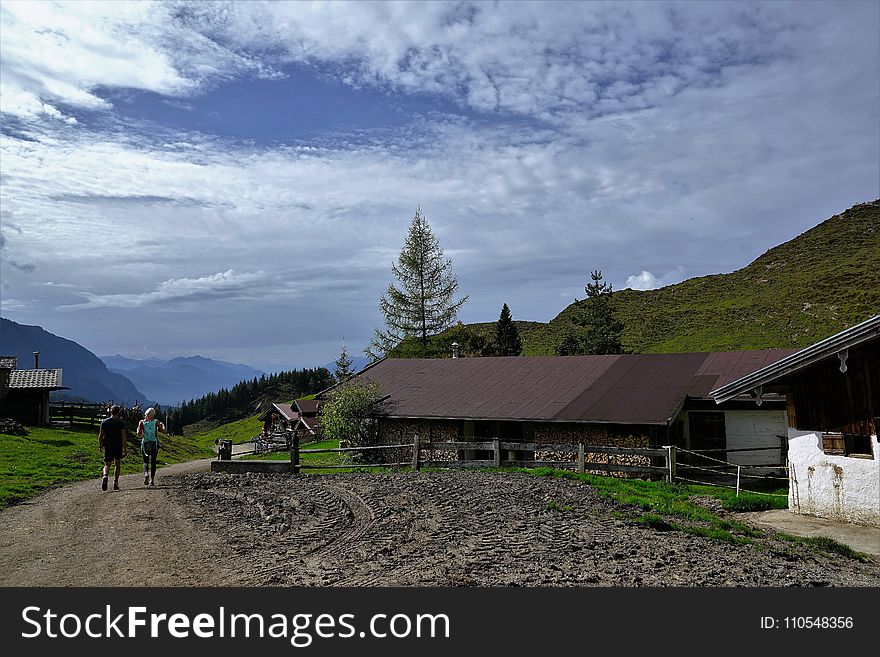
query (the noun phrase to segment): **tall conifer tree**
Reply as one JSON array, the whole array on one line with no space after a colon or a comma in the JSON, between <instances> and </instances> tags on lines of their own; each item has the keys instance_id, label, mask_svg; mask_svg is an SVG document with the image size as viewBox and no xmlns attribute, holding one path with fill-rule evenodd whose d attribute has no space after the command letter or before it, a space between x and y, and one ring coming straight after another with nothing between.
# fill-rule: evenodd
<instances>
[{"instance_id":1,"label":"tall conifer tree","mask_svg":"<svg viewBox=\"0 0 880 657\"><path fill-rule=\"evenodd\" d=\"M513 322L511 313L508 305L504 302L498 321L496 322L495 349L498 356L519 356L522 352L522 344L517 327Z\"/></svg>"},{"instance_id":2,"label":"tall conifer tree","mask_svg":"<svg viewBox=\"0 0 880 657\"><path fill-rule=\"evenodd\" d=\"M458 285L457 279L453 272L451 259L445 258L442 249L427 220L418 207L411 222L405 242L396 263L392 264L392 272L400 284L391 283L379 302L385 321L385 330L377 329L369 347L364 351L370 358L377 359L383 356L405 339L414 339L423 355L427 354L429 338L453 325L459 309L467 301L467 296L454 300Z\"/></svg>"},{"instance_id":3,"label":"tall conifer tree","mask_svg":"<svg viewBox=\"0 0 880 657\"><path fill-rule=\"evenodd\" d=\"M348 354L346 345L343 343L342 349L339 356L335 362L334 377L337 383L341 383L349 378L355 373L353 367L353 362Z\"/></svg>"},{"instance_id":4,"label":"tall conifer tree","mask_svg":"<svg viewBox=\"0 0 880 657\"><path fill-rule=\"evenodd\" d=\"M584 287L587 297L580 315L575 321L575 325L568 331L563 340L556 348L557 355L601 354L618 354L623 352L621 338L623 324L617 319L612 301L612 284L603 282L601 270L591 271L591 281Z\"/></svg>"}]
</instances>

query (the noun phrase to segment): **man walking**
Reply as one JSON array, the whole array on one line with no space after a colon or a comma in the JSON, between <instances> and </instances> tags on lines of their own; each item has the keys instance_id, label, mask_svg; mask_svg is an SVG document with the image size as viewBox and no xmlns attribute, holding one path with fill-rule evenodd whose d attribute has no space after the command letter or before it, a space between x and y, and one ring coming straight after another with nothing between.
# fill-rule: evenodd
<instances>
[{"instance_id":1,"label":"man walking","mask_svg":"<svg viewBox=\"0 0 880 657\"><path fill-rule=\"evenodd\" d=\"M127 455L127 439L124 421L119 416L121 410L120 406L114 405L111 409L111 416L102 421L99 433L99 447L104 453L104 461L102 481L102 490L106 491L108 487L109 470L111 463L115 461L115 473L113 490L119 490L118 482L121 468L121 459Z\"/></svg>"}]
</instances>

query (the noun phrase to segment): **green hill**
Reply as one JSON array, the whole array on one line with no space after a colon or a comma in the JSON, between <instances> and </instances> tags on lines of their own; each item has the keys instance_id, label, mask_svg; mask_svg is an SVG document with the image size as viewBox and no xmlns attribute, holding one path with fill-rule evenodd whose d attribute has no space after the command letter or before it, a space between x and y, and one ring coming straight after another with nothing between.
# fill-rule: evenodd
<instances>
[{"instance_id":1,"label":"green hill","mask_svg":"<svg viewBox=\"0 0 880 657\"><path fill-rule=\"evenodd\" d=\"M40 427L30 428L27 436L0 434L0 508L19 502L45 490L69 482L95 478L97 488L102 466L102 455L97 446L97 429L75 425L68 429ZM213 437L208 435L191 437L162 435L158 462L159 466L200 458L208 458L215 454ZM139 440L129 431L128 454L121 464L124 475L143 471Z\"/></svg>"},{"instance_id":2,"label":"green hill","mask_svg":"<svg viewBox=\"0 0 880 657\"><path fill-rule=\"evenodd\" d=\"M806 346L880 312L880 200L857 205L791 240L770 250L745 267L731 273L694 278L656 290L644 291L624 290L613 293L619 318L624 322L624 349L636 353L715 351ZM552 355L584 301L579 301L569 306L548 323L517 322L526 355ZM494 327L491 323L469 325L484 334Z\"/></svg>"}]
</instances>

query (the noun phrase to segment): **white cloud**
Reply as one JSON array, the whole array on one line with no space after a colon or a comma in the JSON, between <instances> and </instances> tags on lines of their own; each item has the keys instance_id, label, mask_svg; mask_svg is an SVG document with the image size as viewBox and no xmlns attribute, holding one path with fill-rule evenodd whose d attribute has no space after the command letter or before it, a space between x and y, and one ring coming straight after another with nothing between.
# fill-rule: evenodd
<instances>
[{"instance_id":1,"label":"white cloud","mask_svg":"<svg viewBox=\"0 0 880 657\"><path fill-rule=\"evenodd\" d=\"M614 285L663 285L689 275L728 271L851 204L880 196L877 152L880 100L876 4L724 5L713 3L624 5L521 3L506 5L415 4L97 3L2 3L2 112L17 119L0 139L3 221L4 259L35 266L31 272L5 267L2 285L20 302L2 308L35 323L65 322L55 331L75 337L85 318L101 317L108 327L93 329L104 340L130 340L157 304L177 307L204 297L212 299L210 319L196 312L144 339L197 350L202 343L239 349L243 322L261 316L251 338L276 357L292 340L324 345L329 329L365 341L378 320L377 304L414 207L420 202L460 274L467 322L493 319L506 301L517 318L547 320L563 307L558 300L583 295L582 279L597 266ZM132 88L164 94L172 103L236 76L273 77L291 61L316 75L334 75L351 85L441 94L464 106L494 112L492 119L442 115L415 117L400 129L351 136L332 129L310 144L268 146L132 122L105 100L107 88ZM65 306L86 312L57 314ZM107 343L106 353L128 348Z\"/></svg>"},{"instance_id":2,"label":"white cloud","mask_svg":"<svg viewBox=\"0 0 880 657\"><path fill-rule=\"evenodd\" d=\"M823 21L829 8L812 6L796 13L768 3L619 4L569 3L278 2L81 2L43 3L10 1L2 6L3 111L23 117L55 116L58 103L85 109L107 109L110 103L100 95L100 88L122 88L151 91L173 97L188 96L220 81L243 74L265 77L283 77L282 68L289 64L332 66L333 75L347 84L440 94L478 110L509 112L562 121L574 115L594 115L642 109L666 102L684 89L712 86L721 70L790 55L792 34L817 17Z\"/></svg>"},{"instance_id":3,"label":"white cloud","mask_svg":"<svg viewBox=\"0 0 880 657\"><path fill-rule=\"evenodd\" d=\"M626 288L638 290L649 290L658 288L662 285L659 279L650 272L643 270L639 275L629 276L627 279L624 287Z\"/></svg>"},{"instance_id":4,"label":"white cloud","mask_svg":"<svg viewBox=\"0 0 880 657\"><path fill-rule=\"evenodd\" d=\"M101 294L85 293L87 302L59 307L63 309L82 309L107 307L114 308L133 308L183 300L198 300L215 299L230 300L247 294L254 283L264 277L264 271L236 274L232 269L216 274L195 278L170 279L162 282L153 291L141 293L115 294Z\"/></svg>"},{"instance_id":5,"label":"white cloud","mask_svg":"<svg viewBox=\"0 0 880 657\"><path fill-rule=\"evenodd\" d=\"M683 266L679 266L668 272L659 278L649 271L643 270L640 274L628 276L625 283L624 288L639 290L652 290L679 282L684 279L685 270Z\"/></svg>"},{"instance_id":6,"label":"white cloud","mask_svg":"<svg viewBox=\"0 0 880 657\"><path fill-rule=\"evenodd\" d=\"M0 5L0 25L3 35L0 45L3 73L0 89L0 111L30 121L44 116L75 124L77 119L64 113L55 106L62 104L81 110L108 110L112 106L100 93L102 88L130 89L154 92L170 96L184 96L194 93L215 82L247 71L266 78L277 74L271 66L221 47L204 35L183 26L175 15L187 11L184 4L157 2L38 2L13 0Z\"/></svg>"}]
</instances>

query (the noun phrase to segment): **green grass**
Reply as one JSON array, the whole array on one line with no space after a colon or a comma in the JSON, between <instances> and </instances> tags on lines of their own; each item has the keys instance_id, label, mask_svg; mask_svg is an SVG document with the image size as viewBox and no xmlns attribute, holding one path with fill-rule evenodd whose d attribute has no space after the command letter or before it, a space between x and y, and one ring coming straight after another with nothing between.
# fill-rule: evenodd
<instances>
[{"instance_id":1,"label":"green grass","mask_svg":"<svg viewBox=\"0 0 880 657\"><path fill-rule=\"evenodd\" d=\"M45 490L64 483L92 478L99 479L103 464L102 455L97 446L97 429L75 425L70 429L40 428L29 428L29 436L14 436L0 433L0 508L14 504ZM162 435L160 439L161 445L158 462L162 465L211 456L212 450L185 437ZM143 471L139 440L130 436L127 455L122 464L123 475Z\"/></svg>"},{"instance_id":2,"label":"green grass","mask_svg":"<svg viewBox=\"0 0 880 657\"><path fill-rule=\"evenodd\" d=\"M776 538L788 542L805 545L830 556L839 555L851 559L867 563L870 559L866 554L859 552L844 544L831 538L822 536L812 537L802 537L796 536L782 532L776 533Z\"/></svg>"},{"instance_id":3,"label":"green grass","mask_svg":"<svg viewBox=\"0 0 880 657\"><path fill-rule=\"evenodd\" d=\"M255 416L223 424L209 430L194 432L189 438L198 444L207 447L215 445L221 440L231 440L236 444L248 442L255 436L260 434L262 430L262 422L258 417Z\"/></svg>"},{"instance_id":4,"label":"green grass","mask_svg":"<svg viewBox=\"0 0 880 657\"><path fill-rule=\"evenodd\" d=\"M572 507L569 505L561 505L554 500L550 500L546 505L546 509L551 511L555 511L566 512L572 511Z\"/></svg>"},{"instance_id":5,"label":"green grass","mask_svg":"<svg viewBox=\"0 0 880 657\"><path fill-rule=\"evenodd\" d=\"M798 559L798 555L789 550L755 542L753 539L765 538L763 533L736 519L722 518L690 498L711 496L722 501L725 509L753 510L757 506L765 507L768 499L772 508L787 508L787 499L783 496L746 496L747 503L739 505L734 491L725 488L599 476L549 468L524 469L520 468L485 469L489 472L522 472L533 476L556 477L578 480L589 484L601 495L634 508L628 512L624 509L610 511L613 517L660 531L678 531L719 541L752 546L761 549L769 548L775 553L787 559ZM784 533L776 533L774 539L802 546L828 556L841 556L863 562L870 561L869 557L833 539L825 537L799 537Z\"/></svg>"},{"instance_id":6,"label":"green grass","mask_svg":"<svg viewBox=\"0 0 880 657\"><path fill-rule=\"evenodd\" d=\"M347 453L331 453L317 454L301 454L300 463L315 466L345 465L350 462ZM366 468L353 465L349 468L311 468L302 470L302 474L335 474L365 472L382 473L408 468ZM263 454L255 454L240 457L247 460L289 460L289 451L280 451ZM301 449L336 449L340 444L334 439L302 446Z\"/></svg>"},{"instance_id":7,"label":"green grass","mask_svg":"<svg viewBox=\"0 0 880 657\"><path fill-rule=\"evenodd\" d=\"M724 505L725 509L736 512L765 511L775 508L773 498L745 494L740 496L725 500Z\"/></svg>"},{"instance_id":8,"label":"green grass","mask_svg":"<svg viewBox=\"0 0 880 657\"><path fill-rule=\"evenodd\" d=\"M546 468L525 469L519 468L506 468L502 471L523 472L535 476L568 478L588 483L601 495L635 508L631 514L623 514L624 518L661 531L676 530L733 543L747 543L760 533L741 522L720 517L704 506L692 501L692 497L710 496L720 499L726 506L737 498L735 492L724 488L611 477ZM785 498L753 496L784 509L787 504ZM489 469L491 473L499 469Z\"/></svg>"},{"instance_id":9,"label":"green grass","mask_svg":"<svg viewBox=\"0 0 880 657\"><path fill-rule=\"evenodd\" d=\"M331 453L317 454L301 454L299 463L310 465L344 465L347 457L342 453ZM290 460L289 451L279 451L262 454L247 455L241 458L249 460ZM301 449L335 449L339 447L339 442L334 439L302 446ZM316 470L309 469L303 471L304 474L350 472L356 469L341 469L327 468Z\"/></svg>"}]
</instances>

